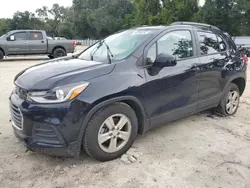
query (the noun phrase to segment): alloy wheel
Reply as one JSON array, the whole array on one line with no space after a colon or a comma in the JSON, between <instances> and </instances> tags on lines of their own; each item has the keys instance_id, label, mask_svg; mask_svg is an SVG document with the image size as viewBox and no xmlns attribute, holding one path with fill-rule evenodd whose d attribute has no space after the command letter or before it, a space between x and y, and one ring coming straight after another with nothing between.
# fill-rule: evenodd
<instances>
[{"instance_id":1,"label":"alloy wheel","mask_svg":"<svg viewBox=\"0 0 250 188\"><path fill-rule=\"evenodd\" d=\"M236 91L234 90L229 92L227 101L226 106L226 112L231 115L232 114L236 111L239 105L239 93Z\"/></svg>"},{"instance_id":2,"label":"alloy wheel","mask_svg":"<svg viewBox=\"0 0 250 188\"><path fill-rule=\"evenodd\" d=\"M104 151L108 153L113 153L118 151L124 147L127 143L128 142L131 135L131 130L132 128L131 123L129 119L126 115L122 114L116 114L109 117L104 121L99 130L98 135L98 143L100 148Z\"/></svg>"}]
</instances>

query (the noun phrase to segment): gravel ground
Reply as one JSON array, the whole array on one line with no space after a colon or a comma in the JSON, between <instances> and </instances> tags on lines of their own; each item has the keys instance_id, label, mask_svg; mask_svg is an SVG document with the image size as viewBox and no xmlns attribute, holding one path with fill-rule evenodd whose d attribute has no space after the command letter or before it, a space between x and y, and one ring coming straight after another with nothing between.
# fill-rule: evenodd
<instances>
[{"instance_id":1,"label":"gravel ground","mask_svg":"<svg viewBox=\"0 0 250 188\"><path fill-rule=\"evenodd\" d=\"M33 187L49 188L76 187L113 187L117 188L144 187L175 187L179 188L186 187L198 187L227 188L231 187L240 188L250 187L250 87L249 76L247 88L241 100L240 107L236 116L228 118L223 118L215 115L208 111L195 115L180 120L150 131L143 136L139 136L131 149L120 159L105 163L101 163L90 158L84 153L78 158L59 158L47 156L27 151L25 147L17 140L13 134L9 118L8 98L13 87L13 79L16 74L23 69L30 66L43 61L47 57L18 58L10 58L0 63L0 111L0 187L9 188L22 187L26 188Z\"/></svg>"}]
</instances>

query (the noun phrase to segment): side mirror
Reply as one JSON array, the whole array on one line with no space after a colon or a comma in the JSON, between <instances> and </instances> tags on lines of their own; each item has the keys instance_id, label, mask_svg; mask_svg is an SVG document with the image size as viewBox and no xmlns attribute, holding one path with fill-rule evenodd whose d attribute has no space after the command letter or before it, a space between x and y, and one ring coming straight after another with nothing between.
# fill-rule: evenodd
<instances>
[{"instance_id":1,"label":"side mirror","mask_svg":"<svg viewBox=\"0 0 250 188\"><path fill-rule=\"evenodd\" d=\"M163 53L162 53L157 56L155 61L153 65L155 67L162 68L167 67L176 66L177 62L176 58L175 56Z\"/></svg>"}]
</instances>

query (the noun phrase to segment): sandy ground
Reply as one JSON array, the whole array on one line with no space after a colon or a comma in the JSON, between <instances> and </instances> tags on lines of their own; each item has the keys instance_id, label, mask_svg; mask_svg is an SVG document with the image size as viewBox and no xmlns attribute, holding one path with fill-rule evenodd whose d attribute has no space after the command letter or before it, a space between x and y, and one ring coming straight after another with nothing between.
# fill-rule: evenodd
<instances>
[{"instance_id":1,"label":"sandy ground","mask_svg":"<svg viewBox=\"0 0 250 188\"><path fill-rule=\"evenodd\" d=\"M25 147L17 140L13 134L9 118L8 98L13 87L13 79L16 74L23 69L46 59L46 57L18 58L10 58L0 63L0 156L0 187L7 188L24 187L55 188L112 187L118 188L143 187L161 188L166 187L198 187L227 188L231 187L240 188L250 187L250 84L248 76L248 84L245 92L242 98L239 110L236 116L228 118L224 118L214 115L209 111L194 115L150 131L143 136L139 136L129 153L121 158L110 162L101 163L90 158L84 153L78 158L59 158L47 156L27 151ZM128 158L134 162L129 162ZM132 154L135 157L131 159Z\"/></svg>"}]
</instances>

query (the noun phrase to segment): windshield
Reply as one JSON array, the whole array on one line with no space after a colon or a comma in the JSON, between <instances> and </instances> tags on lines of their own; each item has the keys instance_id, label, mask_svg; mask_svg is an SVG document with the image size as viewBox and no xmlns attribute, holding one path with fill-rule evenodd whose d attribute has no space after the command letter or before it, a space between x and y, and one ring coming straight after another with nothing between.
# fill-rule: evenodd
<instances>
[{"instance_id":1,"label":"windshield","mask_svg":"<svg viewBox=\"0 0 250 188\"><path fill-rule=\"evenodd\" d=\"M0 38L2 38L7 34L3 34L5 35L0 36Z\"/></svg>"},{"instance_id":2,"label":"windshield","mask_svg":"<svg viewBox=\"0 0 250 188\"><path fill-rule=\"evenodd\" d=\"M79 58L82 59L91 61L91 55L94 61L99 61L104 63L108 63L108 56L110 52L108 52L107 45L112 53L113 57L111 57L111 62L121 60L125 58L132 53L135 49L152 35L153 35L154 31L155 30L139 29L130 29L132 30L128 30L118 33L114 34L104 39L101 43L99 42L89 48L80 55Z\"/></svg>"}]
</instances>

